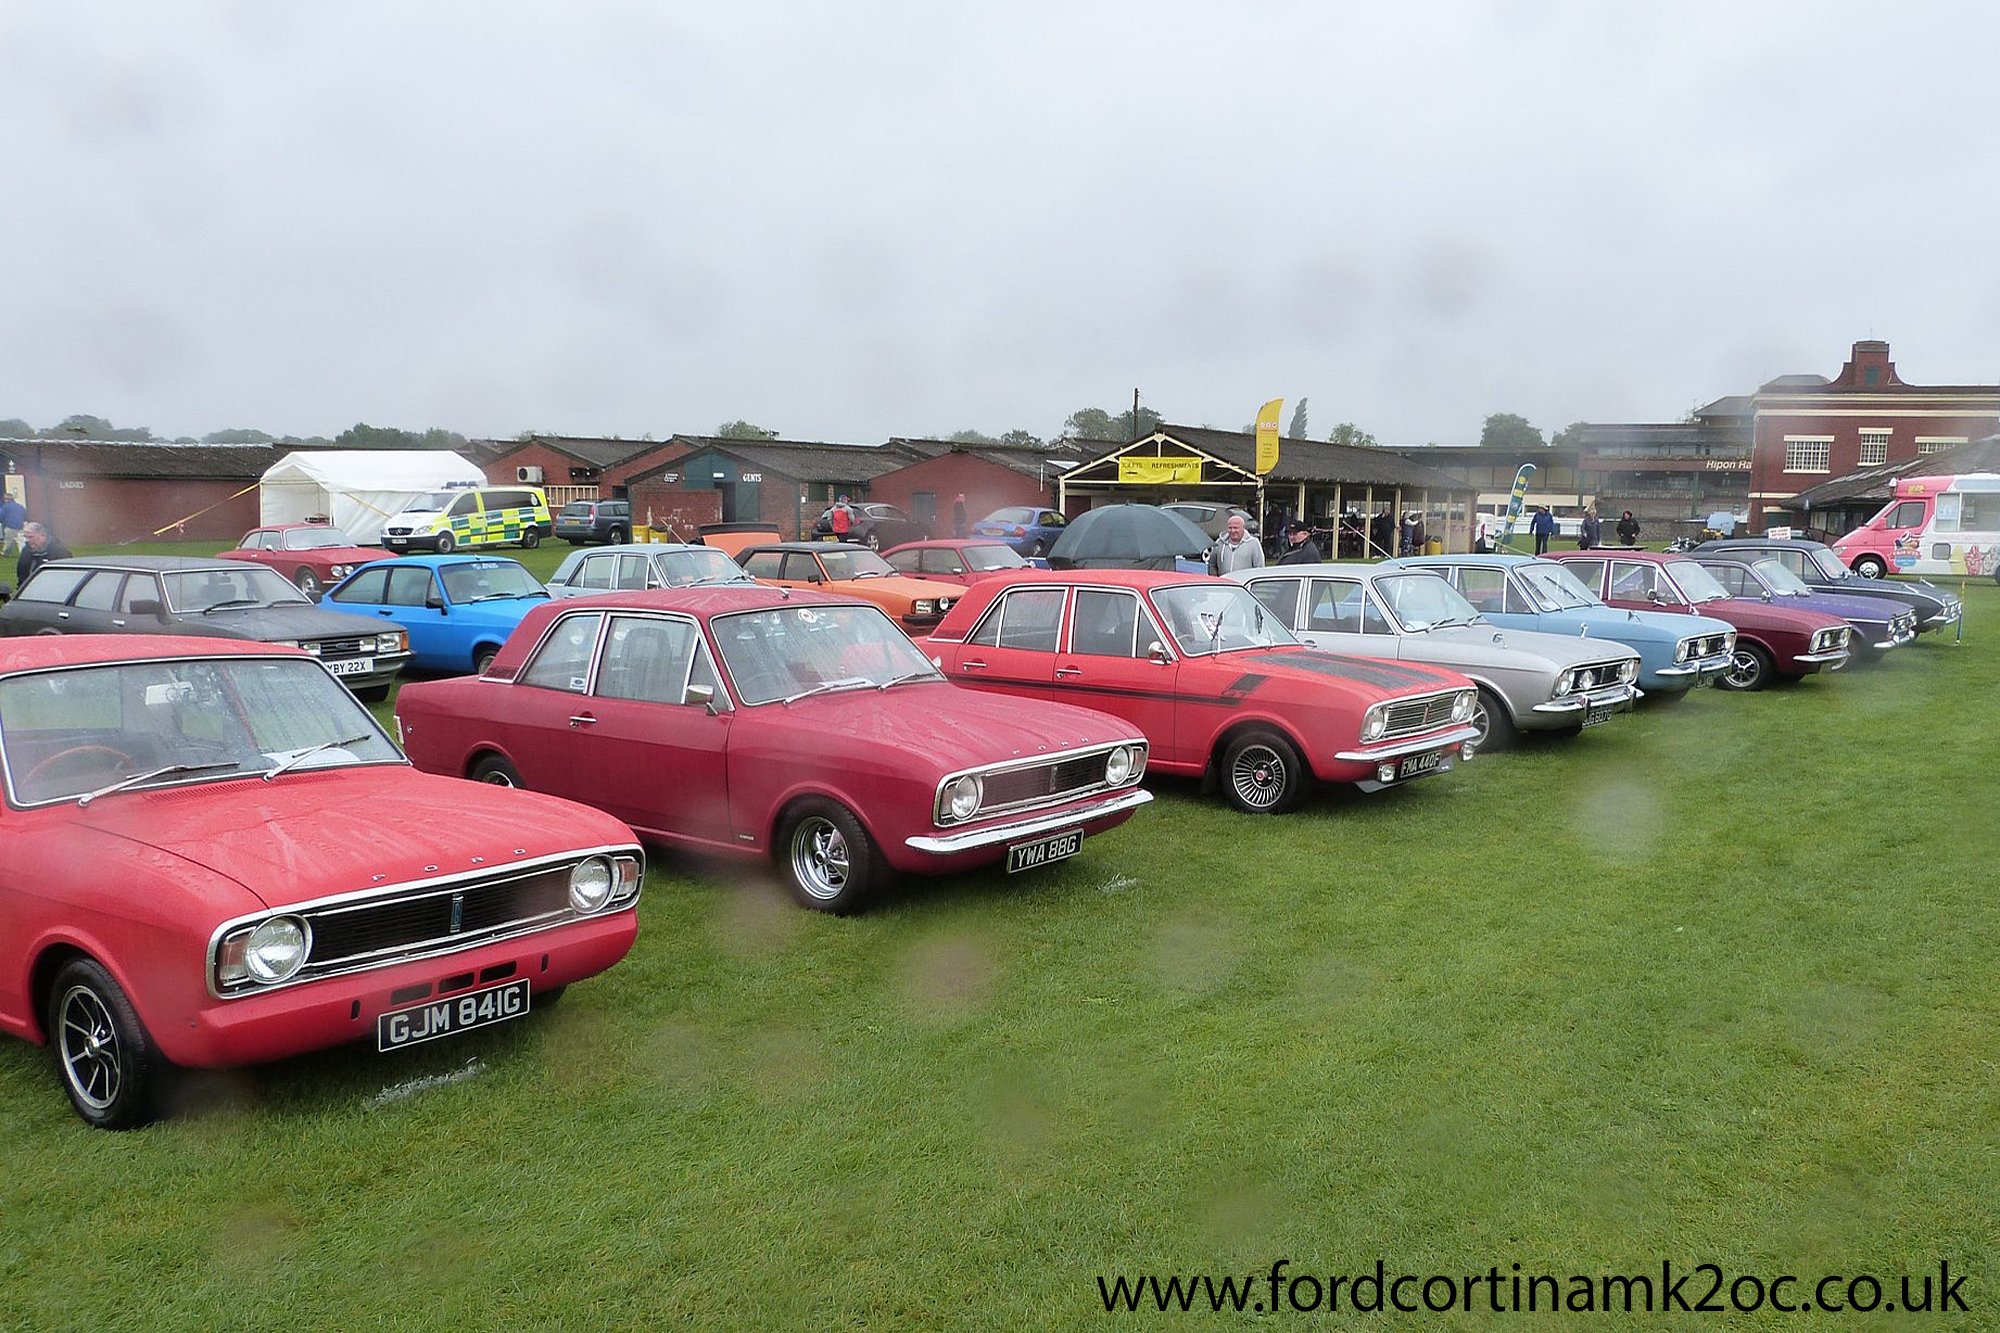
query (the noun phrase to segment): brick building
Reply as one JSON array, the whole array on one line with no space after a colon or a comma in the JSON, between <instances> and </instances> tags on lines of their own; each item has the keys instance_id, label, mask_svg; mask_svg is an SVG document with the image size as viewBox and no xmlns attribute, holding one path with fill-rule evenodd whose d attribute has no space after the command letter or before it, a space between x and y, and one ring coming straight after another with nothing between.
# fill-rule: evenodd
<instances>
[{"instance_id":1,"label":"brick building","mask_svg":"<svg viewBox=\"0 0 2000 1333\"><path fill-rule=\"evenodd\" d=\"M1759 531L1769 522L1783 523L1786 502L1817 484L1871 465L1914 459L1957 448L1994 433L2000 425L2000 385L1917 386L1902 381L1890 356L1888 342L1858 341L1839 376L1830 380L1818 375L1784 375L1759 388L1752 401L1754 447L1749 482L1752 528Z\"/></svg>"},{"instance_id":2,"label":"brick building","mask_svg":"<svg viewBox=\"0 0 2000 1333\"><path fill-rule=\"evenodd\" d=\"M1055 502L1056 483L1062 472L1082 461L1078 452L1023 446L970 444L945 441L892 438L887 445L919 457L872 479L865 492L868 500L894 504L929 526L936 536L949 536L955 498L963 493L969 522L975 522L1001 508L1016 506L1051 507Z\"/></svg>"},{"instance_id":3,"label":"brick building","mask_svg":"<svg viewBox=\"0 0 2000 1333\"><path fill-rule=\"evenodd\" d=\"M598 437L575 437L535 434L517 441L477 441L488 453L479 460L488 482L495 484L529 483L543 487L553 508L577 499L624 498L626 485L632 475L689 452L678 440L656 441Z\"/></svg>"},{"instance_id":4,"label":"brick building","mask_svg":"<svg viewBox=\"0 0 2000 1333\"><path fill-rule=\"evenodd\" d=\"M887 473L926 460L927 454L899 444L864 445L782 440L747 440L675 435L646 466L626 472L623 484L637 524L650 512L662 527L665 514L691 515L713 511L715 521L772 523L786 538L809 534L818 515L839 494L871 499L870 484Z\"/></svg>"},{"instance_id":5,"label":"brick building","mask_svg":"<svg viewBox=\"0 0 2000 1333\"><path fill-rule=\"evenodd\" d=\"M266 470L294 446L273 444L196 444L28 438L0 440L0 461L6 466L8 491L17 493L33 521L43 522L67 545L179 540L232 541L259 523L258 481Z\"/></svg>"}]
</instances>

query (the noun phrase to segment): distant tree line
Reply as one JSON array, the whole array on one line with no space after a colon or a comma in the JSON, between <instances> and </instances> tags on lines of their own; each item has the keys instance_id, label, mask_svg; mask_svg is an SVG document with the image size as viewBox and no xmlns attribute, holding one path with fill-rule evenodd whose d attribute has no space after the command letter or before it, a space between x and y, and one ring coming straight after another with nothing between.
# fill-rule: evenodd
<instances>
[{"instance_id":1,"label":"distant tree line","mask_svg":"<svg viewBox=\"0 0 2000 1333\"><path fill-rule=\"evenodd\" d=\"M419 432L359 423L334 437L277 435L251 428L233 428L214 431L202 436L158 437L148 427L117 427L107 419L86 414L72 414L55 425L39 428L20 418L0 419L0 438L21 439L120 441L147 443L200 444L261 444L327 446L362 449L454 449L467 444L467 438L459 433L435 427Z\"/></svg>"}]
</instances>

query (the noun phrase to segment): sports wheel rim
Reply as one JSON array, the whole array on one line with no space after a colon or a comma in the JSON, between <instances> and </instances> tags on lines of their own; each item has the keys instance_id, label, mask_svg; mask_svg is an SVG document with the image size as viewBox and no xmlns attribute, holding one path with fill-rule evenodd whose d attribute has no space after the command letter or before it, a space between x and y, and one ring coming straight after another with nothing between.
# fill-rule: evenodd
<instances>
[{"instance_id":1,"label":"sports wheel rim","mask_svg":"<svg viewBox=\"0 0 2000 1333\"><path fill-rule=\"evenodd\" d=\"M480 780L486 784L512 788L517 785L507 770L495 768L486 772Z\"/></svg>"},{"instance_id":2,"label":"sports wheel rim","mask_svg":"<svg viewBox=\"0 0 2000 1333\"><path fill-rule=\"evenodd\" d=\"M1733 654L1731 665L1726 675L1726 683L1735 688L1746 688L1755 683L1761 674L1761 667L1754 655L1746 651L1740 650Z\"/></svg>"},{"instance_id":3,"label":"sports wheel rim","mask_svg":"<svg viewBox=\"0 0 2000 1333\"><path fill-rule=\"evenodd\" d=\"M846 888L850 871L849 852L842 833L831 821L823 817L814 816L803 820L793 834L791 849L791 863L796 880L809 895L825 901L836 897Z\"/></svg>"},{"instance_id":4,"label":"sports wheel rim","mask_svg":"<svg viewBox=\"0 0 2000 1333\"><path fill-rule=\"evenodd\" d=\"M1252 744L1239 753L1232 768L1231 779L1233 790L1242 804L1263 810L1273 805L1284 795L1288 777L1283 759L1271 747Z\"/></svg>"},{"instance_id":5,"label":"sports wheel rim","mask_svg":"<svg viewBox=\"0 0 2000 1333\"><path fill-rule=\"evenodd\" d=\"M65 993L58 1010L58 1044L65 1078L76 1097L93 1110L104 1111L115 1103L122 1081L118 1035L110 1013L101 998L87 986L75 986Z\"/></svg>"}]
</instances>

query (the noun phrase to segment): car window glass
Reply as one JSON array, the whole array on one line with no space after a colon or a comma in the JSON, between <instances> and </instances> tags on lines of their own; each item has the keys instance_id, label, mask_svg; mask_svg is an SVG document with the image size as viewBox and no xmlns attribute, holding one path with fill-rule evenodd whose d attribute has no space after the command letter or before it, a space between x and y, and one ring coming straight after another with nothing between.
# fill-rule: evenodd
<instances>
[{"instance_id":1,"label":"car window glass","mask_svg":"<svg viewBox=\"0 0 2000 1333\"><path fill-rule=\"evenodd\" d=\"M996 646L1034 651L1052 652L1056 649L1057 636L1066 590L1059 588L1021 590L1008 594L1002 601L998 617Z\"/></svg>"},{"instance_id":2,"label":"car window glass","mask_svg":"<svg viewBox=\"0 0 2000 1333\"><path fill-rule=\"evenodd\" d=\"M388 570L382 567L363 570L332 594L333 601L374 604L381 604L384 600Z\"/></svg>"},{"instance_id":3,"label":"car window glass","mask_svg":"<svg viewBox=\"0 0 2000 1333\"><path fill-rule=\"evenodd\" d=\"M1772 553L1782 566L1795 575L1804 576L1807 567L1804 552L1792 549L1784 549Z\"/></svg>"},{"instance_id":4,"label":"car window glass","mask_svg":"<svg viewBox=\"0 0 2000 1333\"><path fill-rule=\"evenodd\" d=\"M809 552L792 552L785 555L783 565L783 578L790 581L811 582L822 582L821 570L817 558Z\"/></svg>"},{"instance_id":5,"label":"car window glass","mask_svg":"<svg viewBox=\"0 0 2000 1333\"><path fill-rule=\"evenodd\" d=\"M466 492L458 497L452 504L448 512L453 517L466 515L475 512L478 507L478 495L473 492Z\"/></svg>"},{"instance_id":6,"label":"car window glass","mask_svg":"<svg viewBox=\"0 0 2000 1333\"><path fill-rule=\"evenodd\" d=\"M162 601L159 583L155 576L143 574L133 574L128 576L121 590L114 609L122 613L133 612L135 602L150 601L158 605Z\"/></svg>"},{"instance_id":7,"label":"car window glass","mask_svg":"<svg viewBox=\"0 0 2000 1333\"><path fill-rule=\"evenodd\" d=\"M90 571L83 569L45 567L33 574L17 595L16 600L27 602L41 602L58 603L66 601L77 588Z\"/></svg>"},{"instance_id":8,"label":"car window glass","mask_svg":"<svg viewBox=\"0 0 2000 1333\"><path fill-rule=\"evenodd\" d=\"M1924 502L1917 500L1899 502L1886 521L1885 526L1892 528L1908 528L1921 526L1924 519Z\"/></svg>"},{"instance_id":9,"label":"car window glass","mask_svg":"<svg viewBox=\"0 0 2000 1333\"><path fill-rule=\"evenodd\" d=\"M1296 612L1299 591L1302 581L1297 579L1266 579L1255 581L1249 585L1252 595L1287 628L1297 629Z\"/></svg>"},{"instance_id":10,"label":"car window glass","mask_svg":"<svg viewBox=\"0 0 2000 1333\"><path fill-rule=\"evenodd\" d=\"M255 540L245 545L253 545L259 549L271 550L279 549L279 534L267 530L255 534Z\"/></svg>"},{"instance_id":11,"label":"car window glass","mask_svg":"<svg viewBox=\"0 0 2000 1333\"><path fill-rule=\"evenodd\" d=\"M1625 561L1613 561L1609 598L1647 601L1658 589L1655 568L1649 564Z\"/></svg>"},{"instance_id":12,"label":"car window glass","mask_svg":"<svg viewBox=\"0 0 2000 1333\"><path fill-rule=\"evenodd\" d=\"M957 552L949 548L926 548L922 553L924 558L920 564L921 571L931 573L962 574L965 568L963 560Z\"/></svg>"},{"instance_id":13,"label":"car window glass","mask_svg":"<svg viewBox=\"0 0 2000 1333\"><path fill-rule=\"evenodd\" d=\"M1343 579L1316 579L1312 583L1306 628L1313 631L1348 633L1362 633L1362 615L1365 602L1359 581Z\"/></svg>"},{"instance_id":14,"label":"car window glass","mask_svg":"<svg viewBox=\"0 0 2000 1333\"><path fill-rule=\"evenodd\" d=\"M411 607L425 606L432 589L432 572L427 566L413 565L389 568L386 593L382 600L384 604Z\"/></svg>"},{"instance_id":15,"label":"car window glass","mask_svg":"<svg viewBox=\"0 0 2000 1333\"><path fill-rule=\"evenodd\" d=\"M600 611L562 617L517 679L524 684L577 693L586 692L592 651L603 616Z\"/></svg>"},{"instance_id":16,"label":"car window glass","mask_svg":"<svg viewBox=\"0 0 2000 1333\"><path fill-rule=\"evenodd\" d=\"M1564 567L1569 569L1577 579L1595 592L1603 587L1603 574L1605 567L1605 562L1601 560L1579 560L1564 560Z\"/></svg>"},{"instance_id":17,"label":"car window glass","mask_svg":"<svg viewBox=\"0 0 2000 1333\"><path fill-rule=\"evenodd\" d=\"M663 704L681 705L693 653L699 637L696 627L689 621L648 617L618 616L611 618L594 691L604 697Z\"/></svg>"},{"instance_id":18,"label":"car window glass","mask_svg":"<svg viewBox=\"0 0 2000 1333\"><path fill-rule=\"evenodd\" d=\"M649 563L645 555L633 553L619 555L615 586L620 589L645 589L649 575Z\"/></svg>"},{"instance_id":19,"label":"car window glass","mask_svg":"<svg viewBox=\"0 0 2000 1333\"><path fill-rule=\"evenodd\" d=\"M1061 515L1053 511L1044 511L1037 516L1037 526L1054 527L1063 526L1065 521Z\"/></svg>"},{"instance_id":20,"label":"car window glass","mask_svg":"<svg viewBox=\"0 0 2000 1333\"><path fill-rule=\"evenodd\" d=\"M762 551L750 554L741 562L745 571L754 578L778 578L781 559L781 552Z\"/></svg>"},{"instance_id":21,"label":"car window glass","mask_svg":"<svg viewBox=\"0 0 2000 1333\"><path fill-rule=\"evenodd\" d=\"M1749 577L1745 567L1731 562L1702 562L1705 569L1728 591L1734 596L1756 596L1761 590L1749 586Z\"/></svg>"},{"instance_id":22,"label":"car window glass","mask_svg":"<svg viewBox=\"0 0 2000 1333\"><path fill-rule=\"evenodd\" d=\"M576 587L601 590L610 590L615 567L613 558L605 554L586 557L576 581Z\"/></svg>"},{"instance_id":23,"label":"car window glass","mask_svg":"<svg viewBox=\"0 0 2000 1333\"><path fill-rule=\"evenodd\" d=\"M1483 614L1498 613L1511 608L1507 606L1505 572L1499 569L1487 567L1462 567L1459 571L1461 592L1470 603Z\"/></svg>"},{"instance_id":24,"label":"car window glass","mask_svg":"<svg viewBox=\"0 0 2000 1333\"><path fill-rule=\"evenodd\" d=\"M91 576L78 591L72 600L72 605L79 609L109 611L113 606L119 586L124 576L120 571L99 571Z\"/></svg>"},{"instance_id":25,"label":"car window glass","mask_svg":"<svg viewBox=\"0 0 2000 1333\"><path fill-rule=\"evenodd\" d=\"M1511 580L1507 580L1505 587L1503 609L1507 612L1518 614L1532 614L1538 609L1536 602L1520 587Z\"/></svg>"},{"instance_id":26,"label":"car window glass","mask_svg":"<svg viewBox=\"0 0 2000 1333\"><path fill-rule=\"evenodd\" d=\"M1070 646L1073 653L1084 655L1138 657L1142 646L1139 642L1139 605L1136 594L1079 589L1074 602Z\"/></svg>"},{"instance_id":27,"label":"car window glass","mask_svg":"<svg viewBox=\"0 0 2000 1333\"><path fill-rule=\"evenodd\" d=\"M919 564L919 558L924 552L915 550L893 552L885 558L892 568L900 572L908 573L917 571Z\"/></svg>"}]
</instances>

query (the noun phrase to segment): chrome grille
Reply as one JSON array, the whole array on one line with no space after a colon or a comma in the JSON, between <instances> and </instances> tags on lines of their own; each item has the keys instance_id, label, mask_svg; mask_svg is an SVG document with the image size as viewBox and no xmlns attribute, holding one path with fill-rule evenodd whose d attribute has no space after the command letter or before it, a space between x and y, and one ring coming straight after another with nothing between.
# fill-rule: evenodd
<instances>
[{"instance_id":1,"label":"chrome grille","mask_svg":"<svg viewBox=\"0 0 2000 1333\"><path fill-rule=\"evenodd\" d=\"M1725 649L1726 639L1721 635L1712 635L1692 639L1691 660L1705 659L1722 653Z\"/></svg>"},{"instance_id":2,"label":"chrome grille","mask_svg":"<svg viewBox=\"0 0 2000 1333\"><path fill-rule=\"evenodd\" d=\"M984 779L985 798L982 809L1016 805L1087 788L1103 780L1106 754L1098 754L1062 760L1054 763L996 773Z\"/></svg>"},{"instance_id":3,"label":"chrome grille","mask_svg":"<svg viewBox=\"0 0 2000 1333\"><path fill-rule=\"evenodd\" d=\"M305 645L310 651L323 656L344 656L357 654L362 651L362 639L355 637L348 638L314 640Z\"/></svg>"},{"instance_id":4,"label":"chrome grille","mask_svg":"<svg viewBox=\"0 0 2000 1333\"><path fill-rule=\"evenodd\" d=\"M1455 697L1452 692L1399 701L1388 707L1386 718L1387 726L1383 739L1394 739L1438 727L1451 719Z\"/></svg>"},{"instance_id":5,"label":"chrome grille","mask_svg":"<svg viewBox=\"0 0 2000 1333\"><path fill-rule=\"evenodd\" d=\"M1572 691L1585 692L1616 683L1621 679L1622 663L1613 661L1587 664L1576 668Z\"/></svg>"}]
</instances>

